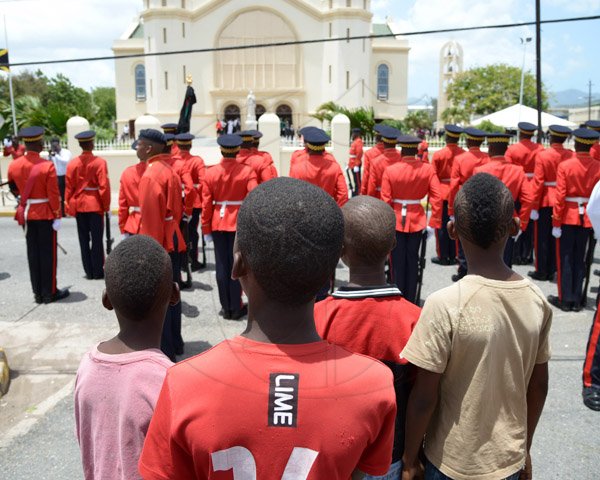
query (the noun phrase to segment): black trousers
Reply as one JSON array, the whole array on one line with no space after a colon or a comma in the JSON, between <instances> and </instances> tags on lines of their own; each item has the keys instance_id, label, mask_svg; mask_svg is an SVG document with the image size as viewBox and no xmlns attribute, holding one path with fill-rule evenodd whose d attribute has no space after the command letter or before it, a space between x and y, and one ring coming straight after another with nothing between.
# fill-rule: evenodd
<instances>
[{"instance_id":1,"label":"black trousers","mask_svg":"<svg viewBox=\"0 0 600 480\"><path fill-rule=\"evenodd\" d=\"M184 343L181 332L181 320L182 312L181 301L175 305L169 305L166 314L161 339L161 349L173 362L177 351L182 351ZM177 282L181 280L181 276L180 255L177 251L178 247L178 239L174 234L174 251L168 254L171 260L173 276L173 281Z\"/></svg>"},{"instance_id":2,"label":"black trousers","mask_svg":"<svg viewBox=\"0 0 600 480\"><path fill-rule=\"evenodd\" d=\"M31 282L34 295L44 298L50 298L56 291L57 244L57 236L56 232L52 227L52 220L28 220L26 234L27 255Z\"/></svg>"},{"instance_id":3,"label":"black trousers","mask_svg":"<svg viewBox=\"0 0 600 480\"><path fill-rule=\"evenodd\" d=\"M533 259L533 241L534 231L533 222L529 222L527 229L520 236L515 243L514 252L514 260L520 260L523 262L531 262ZM521 207L520 202L515 202L516 211L520 213Z\"/></svg>"},{"instance_id":4,"label":"black trousers","mask_svg":"<svg viewBox=\"0 0 600 480\"><path fill-rule=\"evenodd\" d=\"M231 312L236 312L241 310L242 306L241 295L242 291L239 281L231 279L233 263L233 248L235 236L235 232L217 231L212 233L214 243L216 266L216 277L220 302L223 310Z\"/></svg>"},{"instance_id":5,"label":"black trousers","mask_svg":"<svg viewBox=\"0 0 600 480\"><path fill-rule=\"evenodd\" d=\"M587 244L590 234L591 229L585 228L580 226L562 225L562 235L557 241L557 267L558 275L557 282L560 301L573 303L577 305L581 304L582 298L583 283L585 276L585 257Z\"/></svg>"},{"instance_id":6,"label":"black trousers","mask_svg":"<svg viewBox=\"0 0 600 480\"><path fill-rule=\"evenodd\" d=\"M436 249L438 258L449 261L453 261L456 256L456 242L450 238L447 229L447 225L449 221L448 208L448 201L443 202L442 222L442 226L440 229L436 229Z\"/></svg>"},{"instance_id":7,"label":"black trousers","mask_svg":"<svg viewBox=\"0 0 600 480\"><path fill-rule=\"evenodd\" d=\"M64 175L62 176L57 176L58 184L61 200L61 207L62 217L64 217L65 216L64 203L66 184L66 176Z\"/></svg>"},{"instance_id":8,"label":"black trousers","mask_svg":"<svg viewBox=\"0 0 600 480\"><path fill-rule=\"evenodd\" d=\"M539 210L539 219L535 222L534 229L535 268L538 273L545 275L553 275L556 271L556 242L552 234L552 207L544 207Z\"/></svg>"},{"instance_id":9,"label":"black trousers","mask_svg":"<svg viewBox=\"0 0 600 480\"><path fill-rule=\"evenodd\" d=\"M392 281L396 284L403 294L406 299L414 303L416 299L418 269L419 255L419 249L422 238L422 232L404 233L396 231L396 246L391 253L391 263Z\"/></svg>"},{"instance_id":10,"label":"black trousers","mask_svg":"<svg viewBox=\"0 0 600 480\"><path fill-rule=\"evenodd\" d=\"M198 248L200 236L198 230L200 219L201 213L201 209L197 208L194 208L192 214L189 224L189 232L191 244L191 249L190 256L193 261L198 261Z\"/></svg>"},{"instance_id":11,"label":"black trousers","mask_svg":"<svg viewBox=\"0 0 600 480\"><path fill-rule=\"evenodd\" d=\"M354 172L353 168L352 170L353 184L352 197L356 196L360 194L361 184L361 168L360 166L358 172Z\"/></svg>"},{"instance_id":12,"label":"black trousers","mask_svg":"<svg viewBox=\"0 0 600 480\"><path fill-rule=\"evenodd\" d=\"M587 343L586 352L583 369L583 383L584 387L592 387L600 390L600 316L597 308L591 328L589 338Z\"/></svg>"},{"instance_id":13,"label":"black trousers","mask_svg":"<svg viewBox=\"0 0 600 480\"><path fill-rule=\"evenodd\" d=\"M88 278L100 279L104 277L104 251L103 247L104 217L102 214L93 212L76 213L76 219L82 262L85 273Z\"/></svg>"},{"instance_id":14,"label":"black trousers","mask_svg":"<svg viewBox=\"0 0 600 480\"><path fill-rule=\"evenodd\" d=\"M512 268L513 264L513 258L514 248L516 243L514 239L511 237L509 237L506 244L503 256L504 263L510 268Z\"/></svg>"}]
</instances>

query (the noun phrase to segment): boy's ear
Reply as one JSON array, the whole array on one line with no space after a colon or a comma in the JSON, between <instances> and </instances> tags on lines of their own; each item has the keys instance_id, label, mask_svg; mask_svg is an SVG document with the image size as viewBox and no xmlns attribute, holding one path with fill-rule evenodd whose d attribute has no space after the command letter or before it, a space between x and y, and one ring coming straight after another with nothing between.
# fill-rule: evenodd
<instances>
[{"instance_id":1,"label":"boy's ear","mask_svg":"<svg viewBox=\"0 0 600 480\"><path fill-rule=\"evenodd\" d=\"M246 276L248 273L248 268L247 263L244 258L242 254L239 250L235 250L233 256L233 264L231 276L232 280L238 280L242 277Z\"/></svg>"},{"instance_id":2,"label":"boy's ear","mask_svg":"<svg viewBox=\"0 0 600 480\"><path fill-rule=\"evenodd\" d=\"M105 309L111 311L113 310L113 306L107 294L106 289L104 289L102 295L102 303Z\"/></svg>"},{"instance_id":3,"label":"boy's ear","mask_svg":"<svg viewBox=\"0 0 600 480\"><path fill-rule=\"evenodd\" d=\"M449 236L452 240L457 240L457 235L454 221L450 220L447 225L447 229Z\"/></svg>"},{"instance_id":4,"label":"boy's ear","mask_svg":"<svg viewBox=\"0 0 600 480\"><path fill-rule=\"evenodd\" d=\"M171 306L177 305L180 301L180 293L179 286L177 282L172 282L172 289L169 304Z\"/></svg>"}]
</instances>

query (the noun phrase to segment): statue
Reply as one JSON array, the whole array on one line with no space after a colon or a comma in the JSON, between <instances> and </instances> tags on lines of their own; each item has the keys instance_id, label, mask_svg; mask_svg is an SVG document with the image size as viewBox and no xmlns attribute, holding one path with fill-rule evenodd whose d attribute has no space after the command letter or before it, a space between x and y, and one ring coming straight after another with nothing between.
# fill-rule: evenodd
<instances>
[{"instance_id":1,"label":"statue","mask_svg":"<svg viewBox=\"0 0 600 480\"><path fill-rule=\"evenodd\" d=\"M252 91L253 90L250 90L248 95L246 104L247 108L247 121L256 121L256 99Z\"/></svg>"}]
</instances>

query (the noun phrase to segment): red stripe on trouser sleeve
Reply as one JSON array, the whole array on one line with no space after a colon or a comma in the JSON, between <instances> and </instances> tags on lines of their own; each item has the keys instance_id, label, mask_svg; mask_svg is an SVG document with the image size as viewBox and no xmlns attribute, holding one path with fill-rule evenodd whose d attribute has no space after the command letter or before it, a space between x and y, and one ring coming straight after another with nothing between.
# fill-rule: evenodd
<instances>
[{"instance_id":1,"label":"red stripe on trouser sleeve","mask_svg":"<svg viewBox=\"0 0 600 480\"><path fill-rule=\"evenodd\" d=\"M594 322L592 328L587 350L584 364L583 377L583 381L584 387L588 387L592 386L591 371L600 335L600 318L597 308L594 318ZM600 361L599 357L598 361Z\"/></svg>"},{"instance_id":2,"label":"red stripe on trouser sleeve","mask_svg":"<svg viewBox=\"0 0 600 480\"><path fill-rule=\"evenodd\" d=\"M556 238L556 256L557 278L557 282L558 294L559 300L563 301L562 300L561 275L561 271L560 250L560 238Z\"/></svg>"},{"instance_id":3,"label":"red stripe on trouser sleeve","mask_svg":"<svg viewBox=\"0 0 600 480\"><path fill-rule=\"evenodd\" d=\"M53 256L52 279L52 294L55 294L57 290L56 284L57 282L56 278L57 276L57 233L53 228L53 250L52 254Z\"/></svg>"}]
</instances>

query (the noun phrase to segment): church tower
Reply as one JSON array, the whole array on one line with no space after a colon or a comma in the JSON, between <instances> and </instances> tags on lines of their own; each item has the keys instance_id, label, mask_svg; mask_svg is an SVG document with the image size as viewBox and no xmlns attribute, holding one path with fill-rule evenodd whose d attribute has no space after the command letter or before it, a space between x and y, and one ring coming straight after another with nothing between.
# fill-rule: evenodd
<instances>
[{"instance_id":1,"label":"church tower","mask_svg":"<svg viewBox=\"0 0 600 480\"><path fill-rule=\"evenodd\" d=\"M442 48L440 52L439 92L438 97L438 108L437 115L438 129L443 123L441 116L444 110L450 107L447 96L447 89L457 75L463 71L463 50L461 45L455 41L448 41Z\"/></svg>"}]
</instances>

